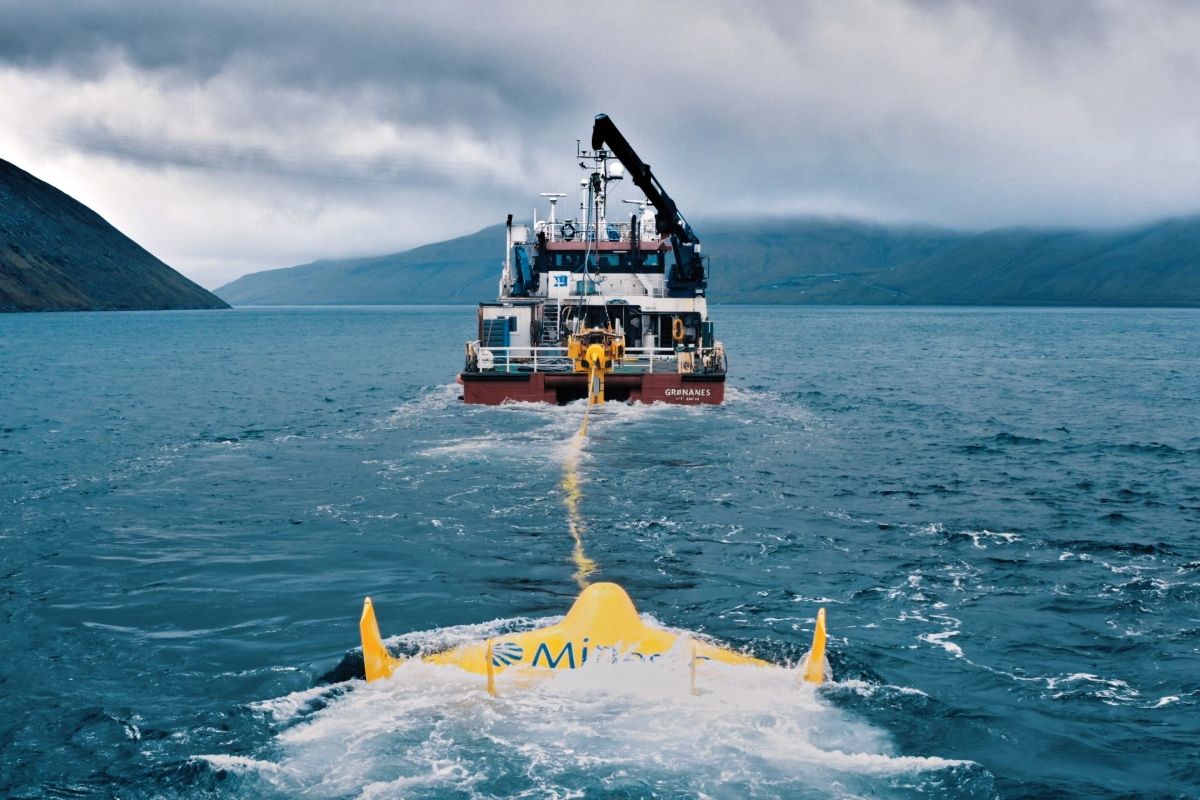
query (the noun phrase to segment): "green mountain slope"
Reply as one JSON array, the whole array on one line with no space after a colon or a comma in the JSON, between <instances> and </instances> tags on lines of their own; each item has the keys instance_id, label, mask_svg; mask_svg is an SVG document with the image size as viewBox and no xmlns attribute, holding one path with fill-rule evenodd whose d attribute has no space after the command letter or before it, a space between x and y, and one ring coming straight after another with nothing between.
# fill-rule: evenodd
<instances>
[{"instance_id":1,"label":"green mountain slope","mask_svg":"<svg viewBox=\"0 0 1200 800\"><path fill-rule=\"evenodd\" d=\"M921 228L893 228L852 221L800 220L706 226L703 235L704 252L710 259L710 297L720 302L775 303L882 303L906 301L901 291L882 285L893 278L896 270L943 251L962 239L962 234L944 230Z\"/></svg>"},{"instance_id":2,"label":"green mountain slope","mask_svg":"<svg viewBox=\"0 0 1200 800\"><path fill-rule=\"evenodd\" d=\"M1122 231L1094 231L1007 229L978 233L911 227L890 227L851 221L803 219L757 223L715 223L696 226L710 260L710 298L715 302L833 304L1200 306L1200 218L1188 218ZM247 275L216 291L233 304L329 304L474 302L495 297L504 243L503 226L495 226L464 237L392 255L360 259L326 261Z\"/></svg>"},{"instance_id":3,"label":"green mountain slope","mask_svg":"<svg viewBox=\"0 0 1200 800\"><path fill-rule=\"evenodd\" d=\"M105 221L97 213L50 185L0 158L0 311L187 309L228 308L224 301L176 272Z\"/></svg>"},{"instance_id":4,"label":"green mountain slope","mask_svg":"<svg viewBox=\"0 0 1200 800\"><path fill-rule=\"evenodd\" d=\"M395 254L363 258L319 261L303 265L248 274L216 290L218 295L236 305L373 304L471 303L497 294L505 240L504 227L498 224L470 235Z\"/></svg>"},{"instance_id":5,"label":"green mountain slope","mask_svg":"<svg viewBox=\"0 0 1200 800\"><path fill-rule=\"evenodd\" d=\"M894 280L896 289L936 304L967 304L986 296L990 304L1147 306L1200 306L1200 220L1194 219L1168 221L1138 229L1110 232L1008 230L980 234L912 265Z\"/></svg>"}]
</instances>

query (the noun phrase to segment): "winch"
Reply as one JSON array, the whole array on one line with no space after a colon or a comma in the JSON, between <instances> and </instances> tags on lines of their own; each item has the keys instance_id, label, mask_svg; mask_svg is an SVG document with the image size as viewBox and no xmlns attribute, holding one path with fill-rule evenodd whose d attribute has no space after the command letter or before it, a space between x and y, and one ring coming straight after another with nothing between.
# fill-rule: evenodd
<instances>
[{"instance_id":1,"label":"winch","mask_svg":"<svg viewBox=\"0 0 1200 800\"><path fill-rule=\"evenodd\" d=\"M568 341L567 356L571 360L574 373L588 373L588 405L601 404L605 402L604 391L604 376L625 359L625 340L623 335L615 332L610 328L588 328L569 336Z\"/></svg>"}]
</instances>

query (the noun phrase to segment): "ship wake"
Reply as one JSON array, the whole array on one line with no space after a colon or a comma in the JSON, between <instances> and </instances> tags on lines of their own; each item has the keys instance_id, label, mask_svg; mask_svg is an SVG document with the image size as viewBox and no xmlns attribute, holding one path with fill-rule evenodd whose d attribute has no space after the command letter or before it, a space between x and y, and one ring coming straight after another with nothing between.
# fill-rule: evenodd
<instances>
[{"instance_id":1,"label":"ship wake","mask_svg":"<svg viewBox=\"0 0 1200 800\"><path fill-rule=\"evenodd\" d=\"M490 697L480 679L461 670L409 661L389 680L369 684L354 680L284 696L253 706L274 729L274 738L263 752L246 755L210 754L199 759L207 768L232 778L238 794L249 796L384 797L586 797L595 795L745 797L993 797L992 776L973 762L899 754L886 733L833 706L821 691L798 681L796 671L780 667L741 668L706 662L698 675L697 694L690 694L688 656L674 652L655 662L598 662L517 688L518 675L502 677L498 696ZM520 619L410 634L392 641L400 649L416 652L555 621Z\"/></svg>"}]
</instances>

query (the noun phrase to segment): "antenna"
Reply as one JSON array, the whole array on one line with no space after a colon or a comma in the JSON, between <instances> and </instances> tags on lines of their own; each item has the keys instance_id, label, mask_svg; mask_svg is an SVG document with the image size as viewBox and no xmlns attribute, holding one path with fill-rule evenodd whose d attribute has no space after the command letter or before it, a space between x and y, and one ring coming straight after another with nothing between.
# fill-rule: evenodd
<instances>
[{"instance_id":1,"label":"antenna","mask_svg":"<svg viewBox=\"0 0 1200 800\"><path fill-rule=\"evenodd\" d=\"M550 205L550 214L549 218L550 234L551 241L555 241L556 209L556 204L559 199L566 196L564 193L540 193L541 196L549 199Z\"/></svg>"}]
</instances>

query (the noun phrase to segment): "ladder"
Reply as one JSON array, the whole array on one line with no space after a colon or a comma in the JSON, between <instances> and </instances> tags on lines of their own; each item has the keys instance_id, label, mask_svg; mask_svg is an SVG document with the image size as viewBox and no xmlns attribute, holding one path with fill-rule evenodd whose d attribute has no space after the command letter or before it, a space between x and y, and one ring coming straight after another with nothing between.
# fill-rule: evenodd
<instances>
[{"instance_id":1,"label":"ladder","mask_svg":"<svg viewBox=\"0 0 1200 800\"><path fill-rule=\"evenodd\" d=\"M560 321L561 317L561 299L555 299L553 305L548 301L543 304L543 314L540 345L545 346L558 346L561 339Z\"/></svg>"}]
</instances>

